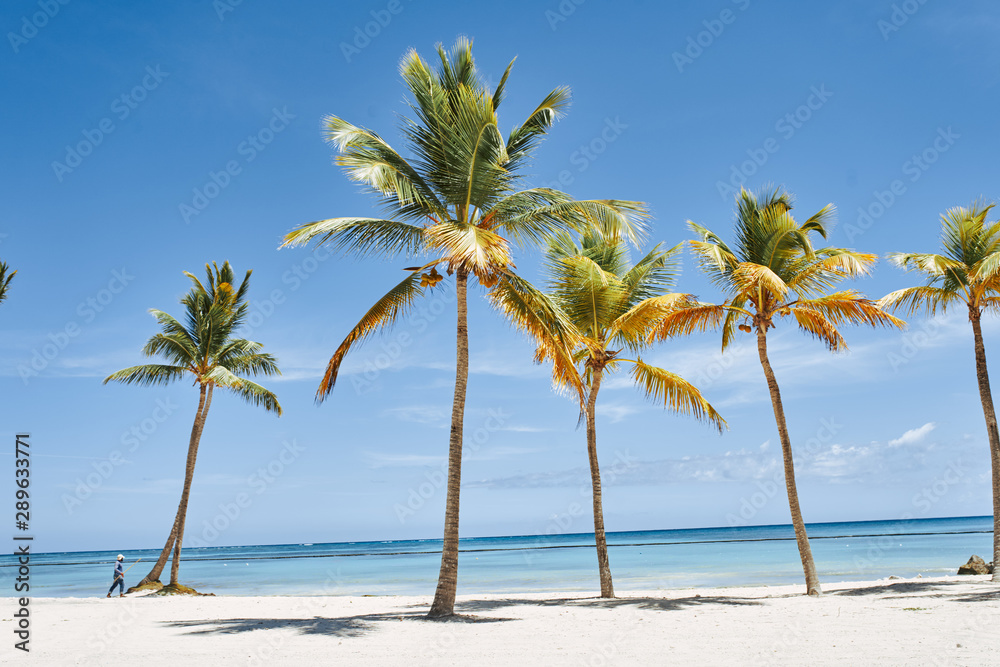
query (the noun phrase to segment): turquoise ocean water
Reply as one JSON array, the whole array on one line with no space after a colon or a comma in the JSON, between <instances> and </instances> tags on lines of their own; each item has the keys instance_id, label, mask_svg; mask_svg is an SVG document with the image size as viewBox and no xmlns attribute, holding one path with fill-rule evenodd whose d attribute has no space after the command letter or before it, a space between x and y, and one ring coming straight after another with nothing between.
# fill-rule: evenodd
<instances>
[{"instance_id":1,"label":"turquoise ocean water","mask_svg":"<svg viewBox=\"0 0 1000 667\"><path fill-rule=\"evenodd\" d=\"M432 595L440 563L440 540L185 548L181 568L181 581L203 592L231 595ZM803 577L791 525L608 533L609 554L616 591L803 583ZM811 524L807 526L821 582L868 580L894 575L903 577L952 575L973 553L992 560L992 516ZM468 538L460 541L459 590L460 594L541 591L599 591L593 534L558 535ZM32 554L31 597L86 597L105 594L111 582L115 551ZM126 586L136 584L159 554L158 550L124 551L126 564L143 559L126 577ZM0 557L0 595L13 596L17 566L12 556ZM162 579L169 579L169 563Z\"/></svg>"}]
</instances>

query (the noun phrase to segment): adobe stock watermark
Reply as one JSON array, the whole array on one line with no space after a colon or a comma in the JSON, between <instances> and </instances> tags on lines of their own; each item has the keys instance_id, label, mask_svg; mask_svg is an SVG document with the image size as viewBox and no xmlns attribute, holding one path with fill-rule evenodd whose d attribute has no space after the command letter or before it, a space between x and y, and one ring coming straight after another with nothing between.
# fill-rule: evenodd
<instances>
[{"instance_id":1,"label":"adobe stock watermark","mask_svg":"<svg viewBox=\"0 0 1000 667\"><path fill-rule=\"evenodd\" d=\"M754 482L758 490L741 498L738 513L726 513L726 522L730 527L747 526L767 504L777 495L786 490L783 466L777 468L770 479L758 480ZM819 427L812 437L808 439L803 447L797 450L793 449L793 456L798 455L797 461L800 465L820 452L823 446L831 442L845 425L837 423L835 418L821 418Z\"/></svg>"},{"instance_id":2,"label":"adobe stock watermark","mask_svg":"<svg viewBox=\"0 0 1000 667\"><path fill-rule=\"evenodd\" d=\"M561 189L572 184L575 179L574 173L579 174L585 172L598 157L607 151L609 146L618 140L629 126L620 121L620 116L616 116L613 120L609 117L604 118L604 125L598 133L588 142L579 146L569 157L570 164L575 167L575 170L565 169L560 171L556 179L542 186L553 189Z\"/></svg>"},{"instance_id":3,"label":"adobe stock watermark","mask_svg":"<svg viewBox=\"0 0 1000 667\"><path fill-rule=\"evenodd\" d=\"M707 49L711 47L724 32L727 26L732 25L739 15L731 9L727 8L721 11L717 18L707 19L701 22L705 29L687 38L685 47L683 51L673 51L672 58L679 73L683 73L685 67L693 64ZM744 11L750 6L751 0L731 0L732 4L736 5L740 11Z\"/></svg>"},{"instance_id":4,"label":"adobe stock watermark","mask_svg":"<svg viewBox=\"0 0 1000 667\"><path fill-rule=\"evenodd\" d=\"M967 474L967 468L959 458L949 462L943 472L935 477L933 481L924 486L911 497L911 504L916 513L906 512L899 517L904 523L900 530L903 530L915 519L929 517L932 508L947 495L953 487L963 482ZM873 569L888 556L889 552L900 544L898 540L886 535L875 538L867 538L868 548L863 555L854 556L854 564L862 574Z\"/></svg>"},{"instance_id":5,"label":"adobe stock watermark","mask_svg":"<svg viewBox=\"0 0 1000 667\"><path fill-rule=\"evenodd\" d=\"M365 49L389 26L393 19L404 11L405 7L402 0L389 0L383 8L369 11L372 20L355 26L352 40L350 42L340 41L339 48L347 63L351 63L352 59Z\"/></svg>"},{"instance_id":6,"label":"adobe stock watermark","mask_svg":"<svg viewBox=\"0 0 1000 667\"><path fill-rule=\"evenodd\" d=\"M193 189L190 203L185 201L179 204L179 212L185 224L189 224L193 218L201 214L231 183L234 178L243 172L244 167L254 161L274 140L277 135L284 131L296 116L288 112L286 105L283 109L273 108L271 116L264 126L253 134L249 135L236 146L236 153L243 159L230 159L219 172L209 170L207 180L200 186Z\"/></svg>"},{"instance_id":7,"label":"adobe stock watermark","mask_svg":"<svg viewBox=\"0 0 1000 667\"><path fill-rule=\"evenodd\" d=\"M76 509L80 507L113 476L116 470L127 462L121 450L115 449L105 458L91 463L92 472L83 477L76 477L73 494L63 493L61 499L67 514L72 515ZM121 434L120 443L129 453L133 453L175 413L178 407L168 399L156 399L156 405L149 415L133 425Z\"/></svg>"},{"instance_id":8,"label":"adobe stock watermark","mask_svg":"<svg viewBox=\"0 0 1000 667\"><path fill-rule=\"evenodd\" d=\"M246 483L248 490L237 493L231 502L218 504L218 514L210 519L205 519L200 533L192 536L189 543L184 546L198 548L210 546L233 525L238 522L244 511L252 506L255 498L266 492L285 471L291 465L296 462L306 449L293 439L282 442L282 449L275 457L247 478Z\"/></svg>"},{"instance_id":9,"label":"adobe stock watermark","mask_svg":"<svg viewBox=\"0 0 1000 667\"><path fill-rule=\"evenodd\" d=\"M447 484L448 463L446 458L440 469L428 471L424 473L425 480L416 486L409 488L406 503L395 503L392 508L401 526L424 507L427 502L442 488ZM488 415L481 426L471 431L471 437L463 437L463 455L475 454L490 440L492 434L500 430L513 414L504 412L502 408L491 409L487 410Z\"/></svg>"},{"instance_id":10,"label":"adobe stock watermark","mask_svg":"<svg viewBox=\"0 0 1000 667\"><path fill-rule=\"evenodd\" d=\"M361 372L350 374L351 384L357 396L371 392L378 388L377 381L381 374L399 360L405 350L435 321L445 313L456 300L456 294L451 288L450 281L443 281L438 288L431 288L433 298L429 302L418 302L406 320L406 328L390 335L387 340L382 340L378 345L378 352L369 352L363 363Z\"/></svg>"},{"instance_id":11,"label":"adobe stock watermark","mask_svg":"<svg viewBox=\"0 0 1000 667\"><path fill-rule=\"evenodd\" d=\"M212 6L220 22L224 21L226 17L226 14L233 12L237 6L242 4L243 0L213 0Z\"/></svg>"},{"instance_id":12,"label":"adobe stock watermark","mask_svg":"<svg viewBox=\"0 0 1000 667\"><path fill-rule=\"evenodd\" d=\"M18 54L22 46L38 35L40 30L47 26L52 19L59 13L62 7L68 5L71 0L38 0L37 5L40 10L28 15L22 16L20 29L16 33L12 31L8 32L7 37L15 54Z\"/></svg>"},{"instance_id":13,"label":"adobe stock watermark","mask_svg":"<svg viewBox=\"0 0 1000 667\"><path fill-rule=\"evenodd\" d=\"M65 176L71 173L82 164L85 159L92 154L117 127L114 119L123 122L147 99L150 93L158 88L165 78L171 76L166 72L162 72L160 64L145 67L145 74L139 82L129 90L116 97L110 104L111 116L106 116L96 123L94 128L81 130L82 139L75 144L65 146L65 154L62 161L52 161L51 167L58 182L63 182Z\"/></svg>"},{"instance_id":14,"label":"adobe stock watermark","mask_svg":"<svg viewBox=\"0 0 1000 667\"><path fill-rule=\"evenodd\" d=\"M946 319L944 315L938 315L933 318L923 321L918 330L905 332L901 337L901 343L898 350L888 352L885 357L893 371L898 373L901 367L910 363L923 349L934 346L942 335L942 330L946 324Z\"/></svg>"},{"instance_id":15,"label":"adobe stock watermark","mask_svg":"<svg viewBox=\"0 0 1000 667\"><path fill-rule=\"evenodd\" d=\"M914 15L926 4L927 0L903 0L903 2L891 4L892 11L887 19L879 19L876 25L880 32L884 41L888 41L890 36L901 29L910 19Z\"/></svg>"},{"instance_id":16,"label":"adobe stock watermark","mask_svg":"<svg viewBox=\"0 0 1000 667\"><path fill-rule=\"evenodd\" d=\"M577 501L571 501L566 507L565 511L553 514L548 522L544 531L540 546L549 546L555 542L555 536L569 533L582 517L587 524L585 528L592 528L592 504L593 490L591 482L579 485L577 495L583 500ZM600 472L602 487L610 486L622 476L638 467L638 460L627 450L616 450L612 464L601 469ZM524 561L528 565L532 565L537 556L535 550L523 550Z\"/></svg>"},{"instance_id":17,"label":"adobe stock watermark","mask_svg":"<svg viewBox=\"0 0 1000 667\"><path fill-rule=\"evenodd\" d=\"M106 286L79 303L76 308L77 319L71 319L61 329L46 334L46 341L41 346L32 349L30 359L18 364L17 372L26 387L30 378L39 376L71 343L83 330L82 325L90 324L94 321L135 278L124 267L120 270L113 270Z\"/></svg>"},{"instance_id":18,"label":"adobe stock watermark","mask_svg":"<svg viewBox=\"0 0 1000 667\"><path fill-rule=\"evenodd\" d=\"M281 288L273 288L265 298L250 301L247 317L241 330L242 335L249 336L273 316L280 306L286 302L287 298L285 290ZM318 246L304 259L295 263L281 275L282 284L291 285L289 292L294 292L318 270L324 262L331 257L331 253L323 246Z\"/></svg>"},{"instance_id":19,"label":"adobe stock watermark","mask_svg":"<svg viewBox=\"0 0 1000 667\"><path fill-rule=\"evenodd\" d=\"M548 8L544 13L544 17L552 31L557 30L559 24L568 20L569 17L574 14L578 7L584 4L586 0L560 0L554 11Z\"/></svg>"},{"instance_id":20,"label":"adobe stock watermark","mask_svg":"<svg viewBox=\"0 0 1000 667\"><path fill-rule=\"evenodd\" d=\"M717 181L716 186L721 198L727 200L738 194L744 183L769 161L769 157L780 150L782 141L772 136L763 141L760 147L747 149L746 153L749 159L737 164L731 164L729 181ZM775 130L785 142L793 137L833 95L823 83L818 86L811 86L810 93L804 102L791 111L778 118L774 125Z\"/></svg>"},{"instance_id":21,"label":"adobe stock watermark","mask_svg":"<svg viewBox=\"0 0 1000 667\"><path fill-rule=\"evenodd\" d=\"M873 190L873 200L866 206L859 207L856 221L843 227L849 242L862 235L873 226L908 190L907 182L902 179L894 179L885 190ZM901 165L901 170L909 183L915 183L952 147L961 136L953 131L952 126L946 128L938 127L936 136L926 148L914 154Z\"/></svg>"}]
</instances>

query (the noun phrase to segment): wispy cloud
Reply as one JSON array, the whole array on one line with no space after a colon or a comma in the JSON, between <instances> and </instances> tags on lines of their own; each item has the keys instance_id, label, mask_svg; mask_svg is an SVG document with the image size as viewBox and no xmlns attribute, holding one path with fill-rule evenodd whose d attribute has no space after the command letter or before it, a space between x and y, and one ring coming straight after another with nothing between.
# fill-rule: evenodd
<instances>
[{"instance_id":1,"label":"wispy cloud","mask_svg":"<svg viewBox=\"0 0 1000 667\"><path fill-rule=\"evenodd\" d=\"M624 404L612 404L606 403L604 404L598 403L595 409L597 415L609 418L612 423L620 422L630 415L638 413L639 409L630 405Z\"/></svg>"},{"instance_id":2,"label":"wispy cloud","mask_svg":"<svg viewBox=\"0 0 1000 667\"><path fill-rule=\"evenodd\" d=\"M903 435L898 438L889 441L889 447L898 447L902 445L914 444L923 440L925 436L935 429L936 425L934 422L929 422L920 427L906 431Z\"/></svg>"}]
</instances>

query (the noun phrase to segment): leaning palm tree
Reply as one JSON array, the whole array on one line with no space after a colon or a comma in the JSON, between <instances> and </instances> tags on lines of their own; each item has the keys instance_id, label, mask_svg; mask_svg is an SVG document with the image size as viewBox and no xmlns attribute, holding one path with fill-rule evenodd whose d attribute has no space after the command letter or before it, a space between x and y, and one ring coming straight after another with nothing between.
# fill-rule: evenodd
<instances>
[{"instance_id":1,"label":"leaning palm tree","mask_svg":"<svg viewBox=\"0 0 1000 667\"><path fill-rule=\"evenodd\" d=\"M627 248L621 243L610 243L585 234L579 246L568 233L553 237L546 252L550 294L545 296L524 283L500 285L490 296L495 306L517 326L529 332L537 341L536 359L554 358L554 384L579 396L581 412L586 422L587 447L591 477L595 536L602 598L614 598L603 516L601 479L597 454L596 405L604 374L616 372L622 364L629 364L631 377L650 399L663 401L665 408L712 422L721 431L725 422L695 387L674 373L646 363L637 355L648 346L648 339L660 318L680 303L689 301L690 295L667 292L673 287L677 271L677 247L664 251L659 244L633 266L629 266ZM625 349L637 356L632 360L618 355ZM555 355L568 343L571 348L559 356ZM568 356L574 363L563 363Z\"/></svg>"},{"instance_id":2,"label":"leaning palm tree","mask_svg":"<svg viewBox=\"0 0 1000 667\"><path fill-rule=\"evenodd\" d=\"M9 286L12 279L17 272L17 270L8 273L9 268L7 264L3 262L0 262L0 304L6 299Z\"/></svg>"},{"instance_id":3,"label":"leaning palm tree","mask_svg":"<svg viewBox=\"0 0 1000 667\"><path fill-rule=\"evenodd\" d=\"M456 373L449 440L448 477L441 569L429 617L453 615L457 583L459 506L464 410L468 371L467 289L470 278L489 290L502 281L514 280L511 244L533 246L554 232L595 227L608 237L634 240L644 231L645 208L641 203L613 200L576 201L566 194L549 188L518 189L520 172L547 131L569 102L569 90L557 87L504 139L500 132L497 113L513 63L508 66L494 91L487 90L475 65L469 40L459 37L449 54L438 44L439 66L435 70L412 49L403 58L400 65L414 117L403 120L403 135L413 155L407 160L374 131L355 126L333 115L325 119L327 138L339 151L338 161L352 180L365 184L382 202L386 218L342 217L305 224L287 235L283 245L299 245L313 241L364 256L393 257L399 255L421 258L418 266L409 267L407 277L376 302L333 353L316 394L320 402L332 391L342 362L351 348L375 333L388 328L411 309L416 299L443 279L438 266L454 277L457 300Z\"/></svg>"},{"instance_id":4,"label":"leaning palm tree","mask_svg":"<svg viewBox=\"0 0 1000 667\"><path fill-rule=\"evenodd\" d=\"M194 286L181 300L186 310L183 323L163 311L150 309L162 330L151 338L142 349L146 357L163 356L167 362L129 367L113 373L104 380L145 386L163 385L188 377L199 387L199 401L189 441L185 477L179 506L167 541L152 569L136 587L157 582L172 549L171 585L178 585L178 571L188 503L199 444L216 386L229 390L248 403L281 414L281 408L274 394L243 376L280 374L274 356L261 352L262 344L232 336L245 319L248 308L246 299L251 271L247 272L239 287L234 289L234 274L229 263L206 265L207 283L203 283L186 271Z\"/></svg>"},{"instance_id":5,"label":"leaning palm tree","mask_svg":"<svg viewBox=\"0 0 1000 667\"><path fill-rule=\"evenodd\" d=\"M1000 581L1000 439L990 386L981 323L983 312L996 312L1000 307L1000 222L987 223L986 218L993 206L974 201L969 208L954 207L942 215L942 254L916 253L891 253L889 260L907 270L917 271L927 277L927 285L897 290L883 297L879 303L887 309L901 309L910 314L923 310L933 316L939 309L943 314L949 307L964 303L973 332L977 379L991 455L992 473L994 534L993 549L993 581Z\"/></svg>"},{"instance_id":6,"label":"leaning palm tree","mask_svg":"<svg viewBox=\"0 0 1000 667\"><path fill-rule=\"evenodd\" d=\"M661 338L722 326L722 347L725 351L738 331L756 333L759 358L766 378L782 449L786 487L791 516L809 596L822 594L815 568L797 494L791 446L778 384L767 354L767 331L775 326L775 319L792 316L800 329L825 343L830 351L846 350L846 342L836 327L846 323L902 327L905 323L882 310L878 305L855 290L829 291L843 279L867 275L878 256L840 248L814 248L809 235L814 232L825 238L825 224L833 215L833 205L828 205L801 224L792 219L792 196L777 189L753 194L743 189L738 197L735 225L736 243L733 249L708 229L688 221L700 240L690 242L704 272L730 296L722 305L704 304L683 305L665 318L655 335Z\"/></svg>"}]
</instances>

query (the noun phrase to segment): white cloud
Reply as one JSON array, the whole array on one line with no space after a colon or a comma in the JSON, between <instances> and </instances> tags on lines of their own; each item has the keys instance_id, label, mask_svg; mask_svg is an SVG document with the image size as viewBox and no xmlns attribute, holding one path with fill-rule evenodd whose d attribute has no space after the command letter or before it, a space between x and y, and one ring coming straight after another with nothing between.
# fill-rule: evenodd
<instances>
[{"instance_id":1,"label":"white cloud","mask_svg":"<svg viewBox=\"0 0 1000 667\"><path fill-rule=\"evenodd\" d=\"M446 456L438 455L400 454L377 452L364 452L364 456L368 459L370 466L374 468L391 467L405 467L442 466L446 460Z\"/></svg>"},{"instance_id":2,"label":"white cloud","mask_svg":"<svg viewBox=\"0 0 1000 667\"><path fill-rule=\"evenodd\" d=\"M900 437L889 441L889 447L897 447L903 445L909 445L922 441L925 436L935 429L936 425L934 422L929 422L918 428L908 430Z\"/></svg>"},{"instance_id":3,"label":"white cloud","mask_svg":"<svg viewBox=\"0 0 1000 667\"><path fill-rule=\"evenodd\" d=\"M617 423L629 416L640 411L636 408L628 405L618 404L597 404L595 411L598 416L605 416L609 418L612 423Z\"/></svg>"},{"instance_id":4,"label":"white cloud","mask_svg":"<svg viewBox=\"0 0 1000 667\"><path fill-rule=\"evenodd\" d=\"M450 413L440 406L418 405L414 405L382 410L383 416L390 416L402 421L435 425L442 425L447 424L450 418Z\"/></svg>"}]
</instances>

